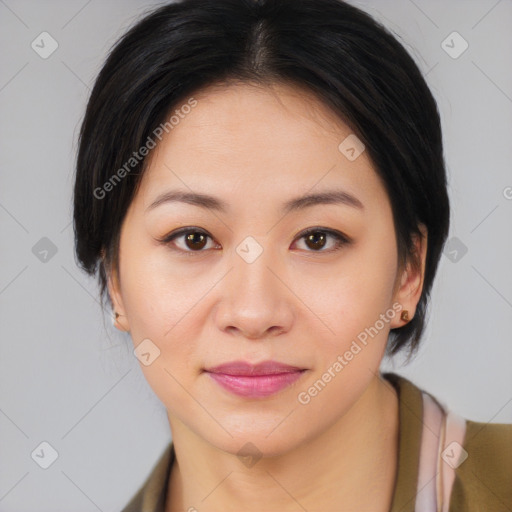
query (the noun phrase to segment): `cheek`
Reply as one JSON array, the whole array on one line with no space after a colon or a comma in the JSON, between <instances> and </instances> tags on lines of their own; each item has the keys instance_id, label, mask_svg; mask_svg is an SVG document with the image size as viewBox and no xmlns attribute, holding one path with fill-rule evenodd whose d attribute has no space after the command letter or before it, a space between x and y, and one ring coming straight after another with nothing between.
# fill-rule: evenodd
<instances>
[{"instance_id":1,"label":"cheek","mask_svg":"<svg viewBox=\"0 0 512 512\"><path fill-rule=\"evenodd\" d=\"M172 260L166 252L165 247L153 247L149 244L135 244L127 240L122 249L121 269L123 301L130 323L130 330L135 343L142 338L151 337L161 340L171 337L175 326L186 316L193 306L195 297L194 288L190 285L194 280L193 276L187 273L183 264L172 264ZM200 286L195 288L199 292Z\"/></svg>"},{"instance_id":2,"label":"cheek","mask_svg":"<svg viewBox=\"0 0 512 512\"><path fill-rule=\"evenodd\" d=\"M396 268L396 251L393 239L385 235L386 231L383 228L380 235L368 239L347 257L327 282L319 288L323 291L310 297L316 300L317 311L323 311L325 320L333 332L316 339L315 354L316 363L315 370L308 381L298 390L298 401L311 416L331 414L331 421L351 406L356 398L360 396L378 371L386 345L391 321L396 313L391 304Z\"/></svg>"},{"instance_id":3,"label":"cheek","mask_svg":"<svg viewBox=\"0 0 512 512\"><path fill-rule=\"evenodd\" d=\"M359 334L375 324L381 315L391 308L392 297L397 265L396 258L396 250L393 237L385 237L386 230L382 229L376 236L368 237L356 247L350 248L341 256L338 262L328 267L308 268L307 272L302 272L297 281L297 295L307 298L307 306L322 319L329 329L321 329L327 333L323 341L333 350L341 350L351 343ZM382 336L386 337L388 325L387 323Z\"/></svg>"},{"instance_id":4,"label":"cheek","mask_svg":"<svg viewBox=\"0 0 512 512\"><path fill-rule=\"evenodd\" d=\"M141 245L126 243L121 261L122 290L123 302L130 325L130 333L135 349L143 342L149 347L150 352L158 355L147 367L141 359L141 368L150 386L165 404L172 398L174 404L178 403L181 395L178 381L186 385L188 380L196 375L198 362L198 349L197 344L202 337L201 332L205 319L199 319L201 298L212 285L208 276L198 283L196 279L185 272L183 265L169 265L170 259L163 250L147 247L143 249Z\"/></svg>"},{"instance_id":5,"label":"cheek","mask_svg":"<svg viewBox=\"0 0 512 512\"><path fill-rule=\"evenodd\" d=\"M189 407L190 397L184 390L197 375L198 348L197 344L201 337L201 321L197 317L197 311L194 306L204 294L209 286L204 282L198 286L195 279L183 272L183 266L172 268L164 251L147 248L143 251L139 246L126 247L124 260L121 264L121 273L123 281L123 301L130 326L130 334L134 347L147 346L151 357L151 363L146 365L142 357L140 365L145 378L152 389L168 410L180 410Z\"/></svg>"}]
</instances>

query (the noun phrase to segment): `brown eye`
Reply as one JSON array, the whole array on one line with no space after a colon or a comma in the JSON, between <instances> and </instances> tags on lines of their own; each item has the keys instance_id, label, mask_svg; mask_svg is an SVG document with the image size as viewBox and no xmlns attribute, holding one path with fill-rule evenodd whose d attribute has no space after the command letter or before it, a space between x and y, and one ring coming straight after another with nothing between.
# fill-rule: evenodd
<instances>
[{"instance_id":1,"label":"brown eye","mask_svg":"<svg viewBox=\"0 0 512 512\"><path fill-rule=\"evenodd\" d=\"M335 230L314 228L302 234L297 240L305 242L307 252L328 253L333 252L350 243L351 239L339 232ZM179 230L170 234L160 241L166 245L171 245L185 253L195 253L206 252L205 249L216 248L208 245L209 240L213 241L212 237L202 230L195 229L189 228Z\"/></svg>"},{"instance_id":2,"label":"brown eye","mask_svg":"<svg viewBox=\"0 0 512 512\"><path fill-rule=\"evenodd\" d=\"M340 232L331 230L329 229L313 228L299 236L298 240L302 241L303 239L307 252L329 253L339 249L345 245L349 244L351 240Z\"/></svg>"},{"instance_id":3,"label":"brown eye","mask_svg":"<svg viewBox=\"0 0 512 512\"><path fill-rule=\"evenodd\" d=\"M176 248L184 252L191 253L205 252L203 249L212 247L207 247L209 239L211 240L211 236L201 230L190 228L185 229L181 229L166 236L161 242L166 245L171 245L176 246Z\"/></svg>"},{"instance_id":4,"label":"brown eye","mask_svg":"<svg viewBox=\"0 0 512 512\"><path fill-rule=\"evenodd\" d=\"M315 232L305 236L305 240L307 245L312 249L317 250L321 249L325 246L326 242L326 234L322 232Z\"/></svg>"},{"instance_id":5,"label":"brown eye","mask_svg":"<svg viewBox=\"0 0 512 512\"><path fill-rule=\"evenodd\" d=\"M207 240L207 236L202 233L196 232L191 232L185 236L185 242L188 248L192 250L200 250L204 248Z\"/></svg>"}]
</instances>

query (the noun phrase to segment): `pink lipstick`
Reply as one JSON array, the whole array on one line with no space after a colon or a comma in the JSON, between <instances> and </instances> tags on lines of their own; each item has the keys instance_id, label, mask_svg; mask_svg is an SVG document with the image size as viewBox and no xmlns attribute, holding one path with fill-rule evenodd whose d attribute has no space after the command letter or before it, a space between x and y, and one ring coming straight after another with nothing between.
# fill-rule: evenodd
<instances>
[{"instance_id":1,"label":"pink lipstick","mask_svg":"<svg viewBox=\"0 0 512 512\"><path fill-rule=\"evenodd\" d=\"M270 396L287 387L300 378L305 369L287 365L273 361L266 361L255 365L241 361L228 362L206 370L210 377L225 389L239 396L250 398L260 398Z\"/></svg>"}]
</instances>

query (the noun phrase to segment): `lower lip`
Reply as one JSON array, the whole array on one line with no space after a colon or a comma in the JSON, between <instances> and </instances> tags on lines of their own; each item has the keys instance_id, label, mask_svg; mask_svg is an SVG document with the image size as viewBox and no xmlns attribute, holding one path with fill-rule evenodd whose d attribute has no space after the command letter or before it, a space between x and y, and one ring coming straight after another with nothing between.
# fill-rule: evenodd
<instances>
[{"instance_id":1,"label":"lower lip","mask_svg":"<svg viewBox=\"0 0 512 512\"><path fill-rule=\"evenodd\" d=\"M225 389L236 395L251 398L258 398L270 396L278 392L287 387L299 379L304 371L298 371L276 374L260 375L256 376L236 375L231 375L220 373L214 373L208 372L212 379L214 380Z\"/></svg>"}]
</instances>

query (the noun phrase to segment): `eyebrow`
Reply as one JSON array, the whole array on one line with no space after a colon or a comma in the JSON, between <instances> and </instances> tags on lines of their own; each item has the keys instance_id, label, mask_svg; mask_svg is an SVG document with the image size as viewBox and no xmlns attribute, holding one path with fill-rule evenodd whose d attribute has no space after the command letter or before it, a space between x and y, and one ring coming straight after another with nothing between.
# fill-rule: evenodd
<instances>
[{"instance_id":1,"label":"eyebrow","mask_svg":"<svg viewBox=\"0 0 512 512\"><path fill-rule=\"evenodd\" d=\"M332 190L301 196L290 200L284 203L281 209L282 214L300 210L317 205L330 204L340 204L352 207L360 210L364 210L364 206L359 199L345 191L341 190ZM175 190L171 190L160 195L144 210L147 212L165 203L180 202L197 206L207 209L215 210L224 213L230 208L227 203L211 195L200 193Z\"/></svg>"}]
</instances>

